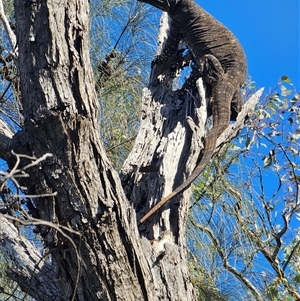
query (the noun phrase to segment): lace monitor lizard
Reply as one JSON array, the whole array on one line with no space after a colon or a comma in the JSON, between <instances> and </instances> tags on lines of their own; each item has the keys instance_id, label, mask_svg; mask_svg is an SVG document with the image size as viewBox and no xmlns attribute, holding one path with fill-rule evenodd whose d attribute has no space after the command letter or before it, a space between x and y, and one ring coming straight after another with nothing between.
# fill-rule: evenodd
<instances>
[{"instance_id":1,"label":"lace monitor lizard","mask_svg":"<svg viewBox=\"0 0 300 301\"><path fill-rule=\"evenodd\" d=\"M194 86L197 80L200 76L206 84L210 85L213 102L212 106L213 126L206 136L203 154L200 161L189 177L183 183L167 196L163 198L140 220L140 224L144 222L152 215L175 196L187 189L203 170L211 158L215 148L217 139L228 126L231 120L235 120L237 115L241 109L242 101L240 87L245 82L247 71L247 65L244 52L236 37L222 24L200 7L192 0L138 0L147 3L167 12L171 20L169 32L166 42L161 54L156 57L154 61L154 67L165 62L177 52L180 41L184 41L194 56L195 63L190 76L182 86L181 91L188 90ZM236 110L231 115L231 107Z\"/></svg>"}]
</instances>

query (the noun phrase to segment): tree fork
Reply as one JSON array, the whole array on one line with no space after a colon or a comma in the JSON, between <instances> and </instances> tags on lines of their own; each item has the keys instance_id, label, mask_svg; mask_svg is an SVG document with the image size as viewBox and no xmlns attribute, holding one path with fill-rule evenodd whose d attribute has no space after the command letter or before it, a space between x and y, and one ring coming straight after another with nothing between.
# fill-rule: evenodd
<instances>
[{"instance_id":1,"label":"tree fork","mask_svg":"<svg viewBox=\"0 0 300 301\"><path fill-rule=\"evenodd\" d=\"M36 270L16 268L12 278L19 283L23 290L38 300L181 300L196 300L196 296L190 281L187 268L184 248L179 248L176 244L163 242L162 247L154 249L150 242L139 235L134 211L126 199L118 176L109 163L100 140L98 125L98 101L95 93L93 75L89 58L89 20L88 1L45 1L27 2L15 0L16 30L19 49L19 63L23 110L25 121L23 129L14 136L10 149L37 157L47 153L53 153L52 157L29 170L30 181L19 182L26 187L30 194L40 195L46 192L58 192L54 196L34 198L32 201L36 210L35 219L51 260L55 283L49 296L47 283L41 281L39 286L34 286L43 275L41 270L32 278ZM14 249L12 256L17 256L18 249ZM15 163L10 161L11 167Z\"/></svg>"}]
</instances>

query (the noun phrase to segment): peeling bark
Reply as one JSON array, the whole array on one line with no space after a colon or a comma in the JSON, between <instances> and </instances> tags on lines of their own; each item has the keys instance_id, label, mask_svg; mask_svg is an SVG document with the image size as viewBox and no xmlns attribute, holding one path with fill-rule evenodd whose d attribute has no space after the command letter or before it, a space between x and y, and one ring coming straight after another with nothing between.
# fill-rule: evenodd
<instances>
[{"instance_id":1,"label":"peeling bark","mask_svg":"<svg viewBox=\"0 0 300 301\"><path fill-rule=\"evenodd\" d=\"M0 216L3 222L0 227L1 247L12 259L18 257L20 262L8 275L17 282L23 290L38 300L154 300L196 300L196 295L190 280L186 261L185 240L185 228L188 210L189 190L169 204L167 210L158 213L145 228L138 229L136 219L163 196L184 180L194 167L202 146L201 138L205 135L204 125L206 118L205 102L192 95L184 101L180 100L171 89L173 79L167 76L161 84L153 83L144 91L141 127L135 146L125 164L122 173L122 183L107 158L100 139L98 124L98 102L94 89L95 85L89 58L89 13L87 0L55 1L29 1L15 0L16 30L19 49L19 66L24 118L24 127L9 142L9 150L37 157L50 152L53 156L27 170L29 177L20 179L20 184L27 188L26 194L41 196L32 200L32 216L19 221L26 225L35 225L40 233L45 249L51 260L46 261L13 226L9 217ZM15 165L15 156L10 156L6 159L12 169ZM19 168L29 163L30 159L22 158ZM25 270L19 267L26 263ZM46 270L48 278L43 278Z\"/></svg>"},{"instance_id":2,"label":"peeling bark","mask_svg":"<svg viewBox=\"0 0 300 301\"><path fill-rule=\"evenodd\" d=\"M193 301L193 291L187 271L185 259L178 256L176 244L171 255L176 259L162 258L153 252L149 241L139 236L136 224L136 217L125 196L118 176L108 161L100 140L98 126L98 101L95 94L93 75L90 65L88 37L89 33L88 8L88 1L45 1L27 2L15 0L16 28L19 50L20 79L25 122L23 129L13 137L10 147L14 152L39 157L46 153L54 155L28 171L30 177L19 180L30 195L57 194L52 196L35 198L31 201L35 209L32 218L51 257L50 267L57 273L53 276L53 284L58 285L57 290L52 290L51 300L178 300L187 296ZM40 282L39 293L36 287L31 285L30 276L17 269L10 276L19 283L22 289L38 300L50 300L47 294L47 283ZM176 281L169 285L165 285L170 276L169 272L174 269L183 275ZM11 156L7 162L13 167L15 163L15 157ZM28 159L23 158L18 169L28 164ZM181 268L179 261L183 261L184 272L180 272ZM161 270L161 263L168 268ZM21 248L23 253L31 253Z\"/></svg>"},{"instance_id":3,"label":"peeling bark","mask_svg":"<svg viewBox=\"0 0 300 301\"><path fill-rule=\"evenodd\" d=\"M200 78L197 83L197 90L191 92L183 100L173 88L174 77L171 76L178 57L163 64L163 75L160 83L151 77L148 88L145 88L142 100L142 117L140 130L133 149L123 166L121 178L127 196L136 210L138 221L142 217L163 198L179 186L191 174L204 147L203 142L209 129L205 126L209 116L211 100L206 97L206 89ZM191 188L176 196L166 204L151 218L139 227L141 234L150 239L157 239L166 231L171 231L175 242L181 247L182 255L185 251L185 230L188 212ZM236 122L231 124L218 140L215 150L216 153L224 143L231 141L244 126L246 121L253 113L256 104L262 92L262 89L246 103ZM161 29L159 37L159 51L162 51L165 38L168 33L168 16L164 12L161 24Z\"/></svg>"}]
</instances>

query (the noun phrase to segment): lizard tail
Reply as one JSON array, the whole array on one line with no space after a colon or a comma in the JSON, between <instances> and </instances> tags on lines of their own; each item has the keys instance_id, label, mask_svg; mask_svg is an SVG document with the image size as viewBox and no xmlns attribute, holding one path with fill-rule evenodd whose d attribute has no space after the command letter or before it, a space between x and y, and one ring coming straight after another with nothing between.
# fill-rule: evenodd
<instances>
[{"instance_id":1,"label":"lizard tail","mask_svg":"<svg viewBox=\"0 0 300 301\"><path fill-rule=\"evenodd\" d=\"M210 160L214 151L216 145L216 141L219 135L219 131L214 131L214 129L212 129L212 130L207 136L205 142L206 140L205 146L202 157L200 162L196 167L188 178L179 186L169 194L165 197L160 200L157 204L146 213L140 221L140 224L144 223L149 217L150 217L164 205L175 196L184 191L192 184L203 170Z\"/></svg>"},{"instance_id":2,"label":"lizard tail","mask_svg":"<svg viewBox=\"0 0 300 301\"><path fill-rule=\"evenodd\" d=\"M164 205L175 196L184 191L190 186L203 170L210 160L215 151L216 143L218 138L228 126L230 122L230 108L231 100L236 89L231 85L221 80L213 89L213 97L214 101L213 110L213 127L208 134L205 140L205 145L202 157L200 163L196 167L188 178L184 182L168 195L160 200L157 204L146 213L140 221L140 224L144 223L147 219L151 216ZM225 103L220 103L220 99L225 99Z\"/></svg>"}]
</instances>

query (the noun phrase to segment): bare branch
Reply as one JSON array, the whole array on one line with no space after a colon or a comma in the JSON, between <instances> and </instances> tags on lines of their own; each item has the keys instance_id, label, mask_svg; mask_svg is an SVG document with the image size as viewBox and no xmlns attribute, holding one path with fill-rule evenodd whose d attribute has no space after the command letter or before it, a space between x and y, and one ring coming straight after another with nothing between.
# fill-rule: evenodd
<instances>
[{"instance_id":1,"label":"bare branch","mask_svg":"<svg viewBox=\"0 0 300 301\"><path fill-rule=\"evenodd\" d=\"M12 53L14 57L17 57L17 53L16 48L17 44L16 40L16 36L11 27L7 18L5 14L2 0L0 0L0 19L2 22L9 39L10 44L12 49Z\"/></svg>"},{"instance_id":2,"label":"bare branch","mask_svg":"<svg viewBox=\"0 0 300 301\"><path fill-rule=\"evenodd\" d=\"M44 225L53 228L58 231L61 235L67 239L73 247L76 255L77 264L78 268L73 295L70 301L74 301L75 297L78 283L80 274L81 260L81 256L80 256L78 248L73 240L67 233L67 232L80 236L80 233L71 229L67 227L50 222L39 219L27 217L31 219L27 221L17 217L10 216L6 216L7 219L9 219L26 226L35 225Z\"/></svg>"},{"instance_id":3,"label":"bare branch","mask_svg":"<svg viewBox=\"0 0 300 301\"><path fill-rule=\"evenodd\" d=\"M260 293L250 281L235 268L231 265L229 264L227 255L226 254L223 247L220 245L219 241L214 234L212 230L199 224L196 224L193 220L192 222L194 227L197 228L206 234L212 242L218 253L222 261L224 268L234 275L234 276L242 282L258 301L263 301L264 299L262 298Z\"/></svg>"},{"instance_id":4,"label":"bare branch","mask_svg":"<svg viewBox=\"0 0 300 301\"><path fill-rule=\"evenodd\" d=\"M26 173L24 173L24 171L32 167L37 165L41 162L45 160L47 158L52 156L52 154L48 153L45 154L39 158L33 157L35 156L30 156L22 154L16 154L13 150L12 153L16 158L16 161L14 167L8 172L0 171L0 175L3 175L2 182L1 180L2 184L0 187L0 191L2 190L4 185L5 181L9 179L13 181L18 189L20 189L21 188L16 179L16 178L21 177L26 177L30 176ZM25 158L32 161L32 162L28 164L21 168L18 168L21 160L21 158ZM27 189L25 188L24 188L22 189Z\"/></svg>"},{"instance_id":5,"label":"bare branch","mask_svg":"<svg viewBox=\"0 0 300 301\"><path fill-rule=\"evenodd\" d=\"M294 247L293 248L284 264L282 269L283 269L284 272L285 270L288 265L294 254L297 250L300 245L300 240L298 240L298 241Z\"/></svg>"},{"instance_id":6,"label":"bare branch","mask_svg":"<svg viewBox=\"0 0 300 301\"><path fill-rule=\"evenodd\" d=\"M248 226L248 225L244 223L242 216L237 213L236 217L242 229L248 234L252 241L256 246L258 250L262 253L265 258L270 264L274 270L277 276L281 281L284 286L291 295L291 296L295 297L295 300L300 300L300 296L292 285L290 285L286 279L286 276L283 268L281 268L280 264L277 258L277 255L281 247L281 236L286 232L287 226L287 221L284 215L283 216L285 223L283 230L278 233L275 237L276 241L276 246L274 251L270 250L257 234L252 230Z\"/></svg>"},{"instance_id":7,"label":"bare branch","mask_svg":"<svg viewBox=\"0 0 300 301\"><path fill-rule=\"evenodd\" d=\"M1 241L0 245L0 249L12 263L11 267L7 272L10 278L18 282L23 291L29 293L38 300L60 300L58 299L53 299L53 296L60 296L60 290L58 284L55 279L57 272L51 267L51 263L44 260L40 254L29 241L19 234L18 230L4 215L0 214L0 237Z\"/></svg>"},{"instance_id":8,"label":"bare branch","mask_svg":"<svg viewBox=\"0 0 300 301\"><path fill-rule=\"evenodd\" d=\"M217 146L220 147L225 142L227 142L231 140L238 135L239 131L243 128L245 123L253 114L257 103L262 94L264 89L262 88L261 88L252 95L249 99L244 105L242 110L239 114L236 121L232 125L228 126L228 127L219 138L217 142Z\"/></svg>"}]
</instances>

